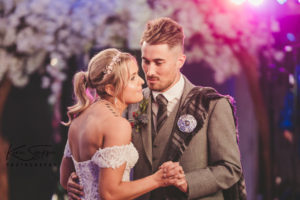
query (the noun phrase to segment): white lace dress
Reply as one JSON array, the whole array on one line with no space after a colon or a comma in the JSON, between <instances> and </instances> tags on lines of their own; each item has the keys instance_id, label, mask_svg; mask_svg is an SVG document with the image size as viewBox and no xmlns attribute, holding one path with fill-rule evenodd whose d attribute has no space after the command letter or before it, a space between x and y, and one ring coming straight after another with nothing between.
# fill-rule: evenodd
<instances>
[{"instance_id":1,"label":"white lace dress","mask_svg":"<svg viewBox=\"0 0 300 200\"><path fill-rule=\"evenodd\" d=\"M101 200L98 189L98 179L99 171L103 168L116 168L120 166L126 162L126 167L123 176L122 181L130 181L130 171L136 163L138 159L138 153L136 149L132 143L126 145L109 147L102 149L97 150L90 160L85 161L81 162L77 162L73 157L70 150L68 141L67 141L64 152L64 157L71 157L73 161L75 167L76 173L78 176L80 185L82 185L84 189L84 196L80 199L87 200Z\"/></svg>"}]
</instances>

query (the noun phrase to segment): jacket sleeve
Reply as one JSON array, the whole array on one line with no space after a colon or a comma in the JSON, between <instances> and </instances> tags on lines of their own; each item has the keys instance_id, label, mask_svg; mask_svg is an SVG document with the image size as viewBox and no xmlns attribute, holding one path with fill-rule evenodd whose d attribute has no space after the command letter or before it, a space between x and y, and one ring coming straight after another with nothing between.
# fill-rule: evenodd
<instances>
[{"instance_id":1,"label":"jacket sleeve","mask_svg":"<svg viewBox=\"0 0 300 200\"><path fill-rule=\"evenodd\" d=\"M240 154L237 142L236 130L234 120L233 113L230 105L226 98L223 98L216 101L217 103L211 102L211 112L209 112L207 120L207 140L208 165L206 168L194 170L186 173L186 177L188 184L189 191L188 194L189 199L192 199L210 195L224 189L228 189L239 180L242 173L240 159Z\"/></svg>"}]
</instances>

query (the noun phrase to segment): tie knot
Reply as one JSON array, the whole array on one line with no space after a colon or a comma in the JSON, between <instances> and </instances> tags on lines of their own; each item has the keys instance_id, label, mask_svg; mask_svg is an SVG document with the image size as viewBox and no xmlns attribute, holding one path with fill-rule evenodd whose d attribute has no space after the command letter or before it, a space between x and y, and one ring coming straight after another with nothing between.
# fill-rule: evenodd
<instances>
[{"instance_id":1,"label":"tie knot","mask_svg":"<svg viewBox=\"0 0 300 200\"><path fill-rule=\"evenodd\" d=\"M158 96L157 94L156 100L159 105L162 105L166 106L168 104L168 100L163 96L165 95L160 94Z\"/></svg>"}]
</instances>

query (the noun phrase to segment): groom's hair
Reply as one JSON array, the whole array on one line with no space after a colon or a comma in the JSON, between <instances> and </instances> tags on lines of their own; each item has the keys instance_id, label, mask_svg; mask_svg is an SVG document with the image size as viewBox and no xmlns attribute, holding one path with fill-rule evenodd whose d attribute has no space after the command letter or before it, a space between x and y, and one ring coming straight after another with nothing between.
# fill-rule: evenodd
<instances>
[{"instance_id":1,"label":"groom's hair","mask_svg":"<svg viewBox=\"0 0 300 200\"><path fill-rule=\"evenodd\" d=\"M149 21L148 22L144 31L142 35L141 42L140 40L141 45L145 42L152 45L162 44L166 44L168 45L170 49L176 46L180 46L183 51L184 39L184 35L182 26L173 20L169 18L165 17L161 18L160 18Z\"/></svg>"}]
</instances>

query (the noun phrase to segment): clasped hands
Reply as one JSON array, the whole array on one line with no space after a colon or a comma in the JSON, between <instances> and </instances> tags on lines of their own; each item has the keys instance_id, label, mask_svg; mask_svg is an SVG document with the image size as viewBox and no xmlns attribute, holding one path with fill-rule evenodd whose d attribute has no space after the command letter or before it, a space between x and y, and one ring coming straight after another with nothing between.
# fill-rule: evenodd
<instances>
[{"instance_id":1,"label":"clasped hands","mask_svg":"<svg viewBox=\"0 0 300 200\"><path fill-rule=\"evenodd\" d=\"M186 193L187 191L187 187L188 187L184 172L182 166L180 166L178 162L175 162L170 161L163 163L159 168L159 170L162 170L164 183L165 186L173 185L174 186L181 190L181 191Z\"/></svg>"},{"instance_id":2,"label":"clasped hands","mask_svg":"<svg viewBox=\"0 0 300 200\"><path fill-rule=\"evenodd\" d=\"M168 186L172 185L176 187L183 192L187 192L188 187L184 172L182 168L179 164L180 163L176 162L169 161L162 164L157 172L162 180L163 184L162 186ZM72 172L68 180L67 186L67 190L69 199L73 199L80 200L80 195L84 195L83 191L83 187L77 183L76 184L76 180L78 180L78 177L75 172Z\"/></svg>"}]
</instances>

